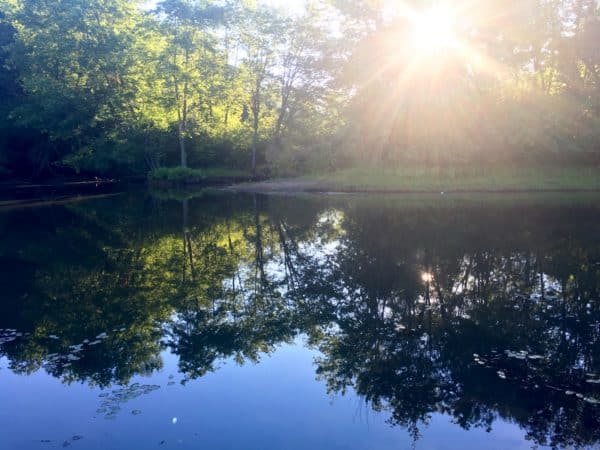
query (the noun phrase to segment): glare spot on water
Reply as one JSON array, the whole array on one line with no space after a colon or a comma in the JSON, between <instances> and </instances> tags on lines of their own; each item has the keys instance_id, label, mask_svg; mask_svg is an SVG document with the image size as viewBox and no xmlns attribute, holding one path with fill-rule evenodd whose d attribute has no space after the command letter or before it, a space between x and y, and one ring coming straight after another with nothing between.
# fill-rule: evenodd
<instances>
[{"instance_id":1,"label":"glare spot on water","mask_svg":"<svg viewBox=\"0 0 600 450\"><path fill-rule=\"evenodd\" d=\"M173 417L172 420L172 424L176 424L178 420L177 417Z\"/></svg>"}]
</instances>

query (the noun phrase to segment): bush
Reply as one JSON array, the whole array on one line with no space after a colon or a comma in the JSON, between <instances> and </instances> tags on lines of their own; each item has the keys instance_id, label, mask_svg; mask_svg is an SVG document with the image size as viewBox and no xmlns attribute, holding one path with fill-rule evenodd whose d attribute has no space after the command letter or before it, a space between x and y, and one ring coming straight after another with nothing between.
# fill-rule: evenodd
<instances>
[{"instance_id":1,"label":"bush","mask_svg":"<svg viewBox=\"0 0 600 450\"><path fill-rule=\"evenodd\" d=\"M202 179L204 175L201 171L194 169L190 168L176 167L174 168L162 167L151 171L149 174L149 178L152 180L162 181L181 182L198 178L198 179Z\"/></svg>"},{"instance_id":2,"label":"bush","mask_svg":"<svg viewBox=\"0 0 600 450\"><path fill-rule=\"evenodd\" d=\"M223 168L218 168L198 169L178 167L162 167L151 171L148 176L151 181L166 181L172 183L194 183L209 182L212 180L225 180L229 179L234 180L249 178L250 176L247 172L239 170Z\"/></svg>"}]
</instances>

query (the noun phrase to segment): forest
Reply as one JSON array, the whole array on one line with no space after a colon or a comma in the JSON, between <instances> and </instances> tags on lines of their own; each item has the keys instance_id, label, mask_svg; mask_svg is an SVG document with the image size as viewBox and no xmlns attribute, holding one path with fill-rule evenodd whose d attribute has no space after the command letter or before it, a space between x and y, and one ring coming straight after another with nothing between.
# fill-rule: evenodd
<instances>
[{"instance_id":1,"label":"forest","mask_svg":"<svg viewBox=\"0 0 600 450\"><path fill-rule=\"evenodd\" d=\"M600 5L594 0L514 0L456 1L316 0L297 3L303 7L285 9L285 2L241 0L0 0L0 178L35 178L72 175L142 177L165 168L221 169L261 176L286 176L356 167L435 167L558 166L598 166L600 153Z\"/></svg>"}]
</instances>

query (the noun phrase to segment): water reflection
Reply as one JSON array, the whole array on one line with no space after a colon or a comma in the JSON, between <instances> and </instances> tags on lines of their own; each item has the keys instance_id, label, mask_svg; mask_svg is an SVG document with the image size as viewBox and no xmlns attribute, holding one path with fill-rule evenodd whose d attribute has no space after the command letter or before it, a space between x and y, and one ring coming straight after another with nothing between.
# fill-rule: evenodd
<instances>
[{"instance_id":1,"label":"water reflection","mask_svg":"<svg viewBox=\"0 0 600 450\"><path fill-rule=\"evenodd\" d=\"M375 410L388 412L390 424L406 428L416 440L434 412L450 415L458 427L490 429L498 417L518 424L534 443L556 446L600 444L600 238L597 227L600 211L595 202L579 203L492 199L482 203L449 199L284 198L208 196L198 199L163 200L133 195L53 208L42 215L32 210L0 214L1 246L0 356L6 357L13 372L25 375L42 370L68 384L76 381L114 389L99 409L108 416L116 414L121 400L158 389L154 384L123 388L135 374L152 374L162 368L161 352L167 349L178 357L180 374L176 380L184 384L217 370L224 360L253 361L304 334L320 353L314 368L333 394L355 390Z\"/></svg>"}]
</instances>

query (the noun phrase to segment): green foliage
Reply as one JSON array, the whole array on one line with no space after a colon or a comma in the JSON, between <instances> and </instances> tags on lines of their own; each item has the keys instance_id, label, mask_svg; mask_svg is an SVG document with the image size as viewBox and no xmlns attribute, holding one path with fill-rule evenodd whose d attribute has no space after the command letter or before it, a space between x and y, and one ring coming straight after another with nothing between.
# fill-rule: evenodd
<instances>
[{"instance_id":1,"label":"green foliage","mask_svg":"<svg viewBox=\"0 0 600 450\"><path fill-rule=\"evenodd\" d=\"M370 164L397 167L414 165L443 166L549 162L555 165L578 162L597 165L600 159L600 56L596 43L600 34L600 8L591 1L571 2L566 0L511 2L511 9L498 0L471 5L462 12L471 29L457 29L464 52L431 53L411 46L410 22L383 11L377 2L314 2L301 16L287 17L277 10L254 2L162 0L150 11L135 0L0 0L0 143L0 163L17 176L67 172L128 175L143 174L164 165L199 167L225 166L288 175Z\"/></svg>"},{"instance_id":2,"label":"green foliage","mask_svg":"<svg viewBox=\"0 0 600 450\"><path fill-rule=\"evenodd\" d=\"M170 168L164 167L153 170L149 174L149 179L157 181L183 182L201 180L205 178L205 175L202 171L195 169L180 167Z\"/></svg>"},{"instance_id":3,"label":"green foliage","mask_svg":"<svg viewBox=\"0 0 600 450\"><path fill-rule=\"evenodd\" d=\"M218 178L224 179L231 178L249 178L249 173L245 171L225 168L196 169L180 167L162 167L152 170L148 175L149 179L153 181L166 181L176 183L189 183L205 181Z\"/></svg>"}]
</instances>

